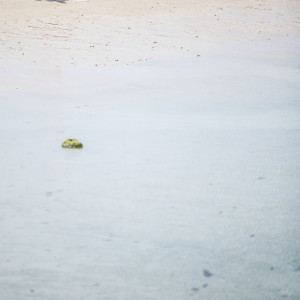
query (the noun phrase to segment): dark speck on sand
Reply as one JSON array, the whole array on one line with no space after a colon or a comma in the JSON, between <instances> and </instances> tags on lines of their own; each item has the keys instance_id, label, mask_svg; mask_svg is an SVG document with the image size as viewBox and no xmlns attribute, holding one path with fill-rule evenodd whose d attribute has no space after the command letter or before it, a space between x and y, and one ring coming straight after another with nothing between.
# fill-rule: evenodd
<instances>
[{"instance_id":1,"label":"dark speck on sand","mask_svg":"<svg viewBox=\"0 0 300 300\"><path fill-rule=\"evenodd\" d=\"M206 270L203 270L203 275L206 277L211 277L213 275L210 271Z\"/></svg>"}]
</instances>

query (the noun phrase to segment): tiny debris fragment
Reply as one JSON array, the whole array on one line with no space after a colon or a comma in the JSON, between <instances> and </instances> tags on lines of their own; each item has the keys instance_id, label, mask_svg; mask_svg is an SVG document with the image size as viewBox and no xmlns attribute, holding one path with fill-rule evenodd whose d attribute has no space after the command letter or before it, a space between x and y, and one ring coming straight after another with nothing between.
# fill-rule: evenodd
<instances>
[{"instance_id":1,"label":"tiny debris fragment","mask_svg":"<svg viewBox=\"0 0 300 300\"><path fill-rule=\"evenodd\" d=\"M65 148L82 148L83 146L81 142L80 142L76 139L67 139L63 142L62 147Z\"/></svg>"},{"instance_id":2,"label":"tiny debris fragment","mask_svg":"<svg viewBox=\"0 0 300 300\"><path fill-rule=\"evenodd\" d=\"M203 275L206 277L211 277L213 274L208 270L203 270Z\"/></svg>"}]
</instances>

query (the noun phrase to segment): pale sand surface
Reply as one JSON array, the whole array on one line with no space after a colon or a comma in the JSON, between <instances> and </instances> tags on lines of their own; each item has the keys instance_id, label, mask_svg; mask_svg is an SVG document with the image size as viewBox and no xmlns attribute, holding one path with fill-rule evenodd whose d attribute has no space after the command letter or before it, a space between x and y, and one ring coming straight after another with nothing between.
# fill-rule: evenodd
<instances>
[{"instance_id":1,"label":"pale sand surface","mask_svg":"<svg viewBox=\"0 0 300 300\"><path fill-rule=\"evenodd\" d=\"M62 66L90 67L94 66L131 65L143 61L160 58L184 56L191 57L198 55L210 54L212 50L221 51L226 47L231 51L238 50L242 42L247 47L258 49L261 45L270 55L283 55L274 40L280 40L284 46L299 39L299 6L296 1L260 1L246 0L240 1L192 0L152 1L122 0L104 1L74 2L60 3L56 2L25 0L2 0L0 14L0 63L1 69L10 69L9 58L18 64L16 68L20 68L20 63L29 63L38 70L53 69L59 72ZM285 47L284 55L295 55L293 47Z\"/></svg>"},{"instance_id":2,"label":"pale sand surface","mask_svg":"<svg viewBox=\"0 0 300 300\"><path fill-rule=\"evenodd\" d=\"M60 3L49 1L2 0L0 4L0 193L0 299L75 299L157 299L168 300L199 299L268 299L300 299L299 173L300 169L299 72L299 1L173 1L97 1ZM85 145L82 150L62 150L61 143L67 138L77 138Z\"/></svg>"}]
</instances>

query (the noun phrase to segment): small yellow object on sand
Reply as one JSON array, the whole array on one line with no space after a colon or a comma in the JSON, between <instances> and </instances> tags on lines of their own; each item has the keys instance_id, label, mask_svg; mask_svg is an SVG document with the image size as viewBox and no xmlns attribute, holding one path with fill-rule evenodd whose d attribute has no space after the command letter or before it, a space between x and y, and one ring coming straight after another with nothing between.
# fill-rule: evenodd
<instances>
[{"instance_id":1,"label":"small yellow object on sand","mask_svg":"<svg viewBox=\"0 0 300 300\"><path fill-rule=\"evenodd\" d=\"M63 142L62 147L65 148L82 148L83 146L81 142L80 142L76 139L67 139Z\"/></svg>"}]
</instances>

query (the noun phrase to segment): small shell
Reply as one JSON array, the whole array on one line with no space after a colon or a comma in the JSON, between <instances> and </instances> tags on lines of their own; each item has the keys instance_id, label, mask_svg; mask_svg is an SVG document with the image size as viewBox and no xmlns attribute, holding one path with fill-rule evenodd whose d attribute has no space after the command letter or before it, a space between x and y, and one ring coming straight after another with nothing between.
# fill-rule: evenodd
<instances>
[{"instance_id":1,"label":"small shell","mask_svg":"<svg viewBox=\"0 0 300 300\"><path fill-rule=\"evenodd\" d=\"M62 147L65 148L82 148L83 146L81 142L80 142L76 139L67 139L63 142Z\"/></svg>"}]
</instances>

